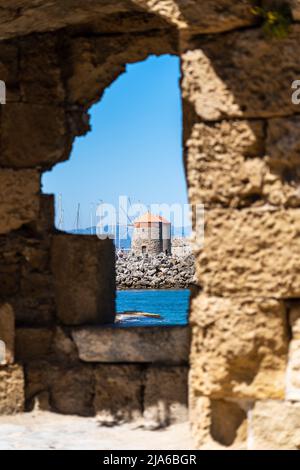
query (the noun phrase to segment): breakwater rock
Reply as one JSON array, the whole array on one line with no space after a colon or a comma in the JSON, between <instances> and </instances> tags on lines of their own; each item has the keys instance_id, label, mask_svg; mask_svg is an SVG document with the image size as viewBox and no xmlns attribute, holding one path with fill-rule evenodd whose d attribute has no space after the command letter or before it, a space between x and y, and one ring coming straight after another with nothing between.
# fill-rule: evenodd
<instances>
[{"instance_id":1,"label":"breakwater rock","mask_svg":"<svg viewBox=\"0 0 300 470\"><path fill-rule=\"evenodd\" d=\"M117 289L139 289L150 288L154 289L165 288L187 288L196 283L195 270L195 265L194 256L190 254L184 257L168 256L162 253L155 256L138 256L131 253L127 253L117 257L116 263L117 277Z\"/></svg>"}]
</instances>

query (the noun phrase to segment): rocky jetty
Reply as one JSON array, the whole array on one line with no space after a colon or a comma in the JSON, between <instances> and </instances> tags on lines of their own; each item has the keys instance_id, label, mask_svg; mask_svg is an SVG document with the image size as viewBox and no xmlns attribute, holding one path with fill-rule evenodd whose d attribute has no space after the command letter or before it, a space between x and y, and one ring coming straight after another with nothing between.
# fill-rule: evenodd
<instances>
[{"instance_id":1,"label":"rocky jetty","mask_svg":"<svg viewBox=\"0 0 300 470\"><path fill-rule=\"evenodd\" d=\"M187 288L196 283L195 272L195 264L193 255L189 255L184 257L168 256L162 253L155 256L138 256L131 253L123 254L122 256L118 256L116 261L117 279L117 285L118 289L142 289L150 288L154 289L163 288Z\"/></svg>"}]
</instances>

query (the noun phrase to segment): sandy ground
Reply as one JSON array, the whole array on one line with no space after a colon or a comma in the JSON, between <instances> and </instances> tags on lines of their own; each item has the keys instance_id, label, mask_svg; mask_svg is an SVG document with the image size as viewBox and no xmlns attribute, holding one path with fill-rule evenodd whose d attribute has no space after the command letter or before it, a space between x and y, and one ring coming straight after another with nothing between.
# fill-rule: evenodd
<instances>
[{"instance_id":1,"label":"sandy ground","mask_svg":"<svg viewBox=\"0 0 300 470\"><path fill-rule=\"evenodd\" d=\"M127 449L134 450L171 450L193 450L193 443L187 423L173 425L164 430L148 431L140 427L136 423L110 427L99 426L95 418L83 418L75 416L65 416L47 412L35 412L6 417L0 417L0 450L44 450L48 449L67 450L123 450Z\"/></svg>"}]
</instances>

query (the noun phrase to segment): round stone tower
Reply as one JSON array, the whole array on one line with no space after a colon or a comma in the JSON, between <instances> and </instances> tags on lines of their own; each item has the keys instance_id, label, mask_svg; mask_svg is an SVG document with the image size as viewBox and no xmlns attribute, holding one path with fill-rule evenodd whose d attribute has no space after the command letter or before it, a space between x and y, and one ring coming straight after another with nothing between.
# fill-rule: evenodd
<instances>
[{"instance_id":1,"label":"round stone tower","mask_svg":"<svg viewBox=\"0 0 300 470\"><path fill-rule=\"evenodd\" d=\"M139 255L142 254L156 255L162 252L166 254L171 254L171 223L163 217L151 214L149 211L134 221L134 228L132 240L132 252Z\"/></svg>"}]
</instances>

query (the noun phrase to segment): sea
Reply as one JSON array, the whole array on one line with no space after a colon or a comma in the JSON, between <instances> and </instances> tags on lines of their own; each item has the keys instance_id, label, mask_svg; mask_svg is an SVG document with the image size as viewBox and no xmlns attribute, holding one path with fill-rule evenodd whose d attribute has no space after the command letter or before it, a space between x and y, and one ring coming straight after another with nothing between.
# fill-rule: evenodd
<instances>
[{"instance_id":1,"label":"sea","mask_svg":"<svg viewBox=\"0 0 300 470\"><path fill-rule=\"evenodd\" d=\"M116 303L117 313L128 311L144 312L158 314L162 317L158 318L144 317L138 318L131 316L119 322L116 326L120 327L143 326L165 326L186 325L188 322L188 317L190 293L189 289L182 289L136 290L121 290L117 291L117 299Z\"/></svg>"}]
</instances>

